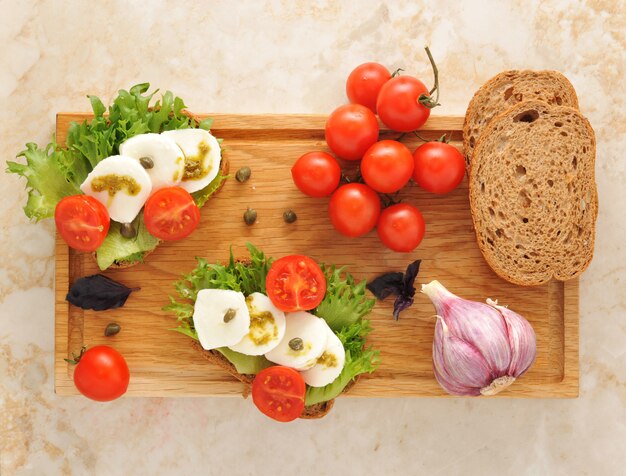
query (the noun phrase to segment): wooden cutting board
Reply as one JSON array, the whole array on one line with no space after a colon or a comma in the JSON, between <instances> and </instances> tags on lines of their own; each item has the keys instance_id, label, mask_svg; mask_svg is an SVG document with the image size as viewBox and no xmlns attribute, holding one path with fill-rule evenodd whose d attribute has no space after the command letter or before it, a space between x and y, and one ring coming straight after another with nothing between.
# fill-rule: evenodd
<instances>
[{"instance_id":1,"label":"wooden cutting board","mask_svg":"<svg viewBox=\"0 0 626 476\"><path fill-rule=\"evenodd\" d=\"M469 208L466 179L452 194L441 196L430 195L411 183L402 193L403 200L420 207L426 222L426 236L417 250L410 254L395 253L382 246L374 232L355 240L344 237L333 230L327 215L328 199L311 199L296 190L289 171L294 161L306 151L328 150L324 139L325 115L240 115L214 114L213 134L224 139L223 146L233 174L241 165L252 168L252 178L243 185L230 178L220 192L203 208L200 226L191 236L181 241L162 244L144 263L128 269L106 271L106 275L140 291L132 294L123 308L102 312L84 311L64 301L70 283L80 277L100 272L92 256L71 251L58 236L56 244L55 389L61 395L78 394L72 381L72 367L63 360L86 345L108 344L124 354L132 374L127 396L240 396L242 385L220 369L208 363L190 347L190 338L169 330L176 325L174 315L161 310L174 290L173 283L194 267L196 255L214 262L227 261L231 245L236 256L247 256L245 243L249 241L274 258L293 253L307 254L321 262L347 265L357 279L370 279L385 271L403 271L410 260L423 259L417 285L437 279L455 294L478 301L490 297L523 314L532 324L537 334L537 359L530 371L498 397L576 397L578 393L578 279L564 283L555 281L540 287L524 288L505 282L488 268L475 242ZM414 306L402 314L399 321L392 320L392 300L377 304L370 316L374 329L369 342L381 352L381 365L373 375L362 377L349 396L384 397L446 396L433 377L431 351L434 328L434 307L424 295L417 293ZM432 116L421 133L429 140L451 131L454 145L459 148L463 117ZM90 118L87 114L60 113L57 117L57 139L63 146L69 123ZM242 215L248 205L258 210L258 222L250 227L243 224ZM121 332L113 337L104 337L104 327L113 320L121 325ZM283 223L282 214L288 207L296 211L299 220L292 224ZM412 150L421 143L418 138L407 136L402 140ZM384 138L397 138L399 134L382 130Z\"/></svg>"}]
</instances>

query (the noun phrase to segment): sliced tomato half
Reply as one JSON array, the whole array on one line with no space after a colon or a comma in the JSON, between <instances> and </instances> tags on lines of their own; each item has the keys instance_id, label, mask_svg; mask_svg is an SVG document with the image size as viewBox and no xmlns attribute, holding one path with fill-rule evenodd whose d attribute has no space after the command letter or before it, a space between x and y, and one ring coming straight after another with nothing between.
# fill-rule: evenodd
<instances>
[{"instance_id":1,"label":"sliced tomato half","mask_svg":"<svg viewBox=\"0 0 626 476\"><path fill-rule=\"evenodd\" d=\"M163 240L179 240L187 236L193 232L199 224L200 218L200 211L193 198L187 191L180 187L167 187L158 190L150 196L146 202L144 209L144 216L146 227L151 234L156 237Z\"/></svg>"},{"instance_id":2,"label":"sliced tomato half","mask_svg":"<svg viewBox=\"0 0 626 476\"><path fill-rule=\"evenodd\" d=\"M55 207L55 221L58 232L66 243L72 248L80 251L91 252L96 250L103 242L109 230L110 224L110 218L106 207L93 197L85 195L75 195L62 198Z\"/></svg>"},{"instance_id":3,"label":"sliced tomato half","mask_svg":"<svg viewBox=\"0 0 626 476\"><path fill-rule=\"evenodd\" d=\"M302 255L290 255L279 259L272 264L266 278L266 293L274 305L282 311L289 312L309 310L318 306L323 299L326 291L326 280L323 272L320 267L312 258Z\"/></svg>"},{"instance_id":4,"label":"sliced tomato half","mask_svg":"<svg viewBox=\"0 0 626 476\"><path fill-rule=\"evenodd\" d=\"M273 366L263 370L257 374L252 385L252 394L253 402L262 413L275 420L282 422L287 422L295 420L302 414L305 404L305 395L306 387L302 376L294 369L283 366Z\"/></svg>"}]
</instances>

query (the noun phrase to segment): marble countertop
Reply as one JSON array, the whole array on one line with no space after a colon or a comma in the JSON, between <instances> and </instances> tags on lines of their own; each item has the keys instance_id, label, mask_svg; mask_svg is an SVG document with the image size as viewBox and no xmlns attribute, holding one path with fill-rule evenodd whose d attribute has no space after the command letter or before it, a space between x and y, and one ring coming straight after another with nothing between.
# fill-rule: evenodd
<instances>
[{"instance_id":1,"label":"marble countertop","mask_svg":"<svg viewBox=\"0 0 626 476\"><path fill-rule=\"evenodd\" d=\"M1 173L0 232L0 475L240 474L477 474L524 475L625 474L626 458L626 237L624 185L626 181L626 82L626 14L623 1L424 1L368 2L302 1L227 2L171 1L1 1L0 36L0 149L4 160L11 160L27 141L48 143L57 111L86 111L86 93L109 100L119 88L146 81L177 93L195 111L327 113L344 101L344 80L353 67L370 59L430 80L431 76L422 46L429 44L441 71L442 106L436 114L463 114L471 95L486 79L507 68L560 69L578 90L581 111L590 119L598 138L597 180L600 200L595 258L581 280L580 319L580 398L571 400L465 399L340 399L327 419L279 426L265 418L243 399L131 398L104 405L81 398L58 397L53 392L53 222L29 223L21 210L26 198L23 181Z\"/></svg>"}]
</instances>

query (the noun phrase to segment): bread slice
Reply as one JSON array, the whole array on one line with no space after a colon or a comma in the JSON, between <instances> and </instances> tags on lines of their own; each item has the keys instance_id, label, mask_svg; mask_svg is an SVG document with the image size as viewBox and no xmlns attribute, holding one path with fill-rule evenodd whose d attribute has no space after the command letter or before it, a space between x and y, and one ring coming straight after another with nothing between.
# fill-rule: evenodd
<instances>
[{"instance_id":1,"label":"bread slice","mask_svg":"<svg viewBox=\"0 0 626 476\"><path fill-rule=\"evenodd\" d=\"M463 130L464 153L468 167L473 155L476 144L483 130L493 118L519 102L529 100L541 100L549 104L569 106L578 109L578 102L575 90L566 77L559 72L555 71L510 70L502 72L489 80L475 93L467 108Z\"/></svg>"},{"instance_id":2,"label":"bread slice","mask_svg":"<svg viewBox=\"0 0 626 476\"><path fill-rule=\"evenodd\" d=\"M145 251L142 255L142 259L130 262L126 261L118 261L113 263L108 269L122 269L131 267L144 261L146 257L154 251L158 247L162 240L159 240L156 246L151 250ZM228 174L230 165L228 159L222 156L220 163L220 174L224 176ZM219 188L215 191L213 195L219 192L226 181L222 181ZM97 260L97 251L92 253L93 260Z\"/></svg>"},{"instance_id":3,"label":"bread slice","mask_svg":"<svg viewBox=\"0 0 626 476\"><path fill-rule=\"evenodd\" d=\"M531 286L545 283L553 277L559 280L568 280L581 274L589 265L593 254L598 201L595 179L595 135L589 123L574 107L552 106L544 102L533 100L519 103L493 119L482 133L476 146L469 173L469 200L478 244L487 262L498 275L515 284Z\"/></svg>"}]
</instances>

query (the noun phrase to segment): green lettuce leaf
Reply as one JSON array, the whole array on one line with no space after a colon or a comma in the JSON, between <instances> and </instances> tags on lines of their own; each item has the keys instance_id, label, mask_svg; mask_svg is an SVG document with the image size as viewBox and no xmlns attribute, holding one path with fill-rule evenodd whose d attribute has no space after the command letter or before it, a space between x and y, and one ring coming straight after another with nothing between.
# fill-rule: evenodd
<instances>
[{"instance_id":1,"label":"green lettuce leaf","mask_svg":"<svg viewBox=\"0 0 626 476\"><path fill-rule=\"evenodd\" d=\"M220 170L218 174L206 187L191 194L199 208L202 207L211 196L219 189L222 184L229 176L223 175Z\"/></svg>"},{"instance_id":2,"label":"green lettuce leaf","mask_svg":"<svg viewBox=\"0 0 626 476\"><path fill-rule=\"evenodd\" d=\"M26 144L26 149L18 154L17 157L26 157L26 165L8 160L7 165L7 173L14 173L26 178L27 182L28 196L27 204L24 208L25 213L28 217L37 221L46 218L53 217L56 205L62 198L80 193L79 189L71 179L71 175L67 167L67 162L63 152L58 149L54 140L43 149L32 143Z\"/></svg>"},{"instance_id":3,"label":"green lettuce leaf","mask_svg":"<svg viewBox=\"0 0 626 476\"><path fill-rule=\"evenodd\" d=\"M121 235L119 223L111 221L109 232L101 246L97 249L96 253L97 263L101 270L105 270L114 263L126 262L131 263L142 261L145 253L154 249L158 245L159 240L148 232L143 221L143 212L140 213L134 222L138 232L135 238L126 238Z\"/></svg>"},{"instance_id":4,"label":"green lettuce leaf","mask_svg":"<svg viewBox=\"0 0 626 476\"><path fill-rule=\"evenodd\" d=\"M316 315L325 319L333 331L337 332L358 322L366 315L370 312L375 304L375 299L366 298L366 280L356 283L351 274L345 272L345 268L338 269L334 266L323 266L322 268L325 274L327 282L327 291L323 300L314 311Z\"/></svg>"},{"instance_id":5,"label":"green lettuce leaf","mask_svg":"<svg viewBox=\"0 0 626 476\"><path fill-rule=\"evenodd\" d=\"M323 387L313 387L307 386L305 397L305 405L311 405L327 401L337 397L343 392L344 388L360 374L373 372L377 367L380 359L379 352L365 346L366 336L372 331L368 320L360 320L336 333L344 346L346 359L343 370L337 378L329 384Z\"/></svg>"},{"instance_id":6,"label":"green lettuce leaf","mask_svg":"<svg viewBox=\"0 0 626 476\"><path fill-rule=\"evenodd\" d=\"M262 370L275 364L266 359L263 355L259 356L254 356L242 354L226 347L215 349L224 355L235 367L238 373L243 374L250 374L255 375Z\"/></svg>"}]
</instances>

